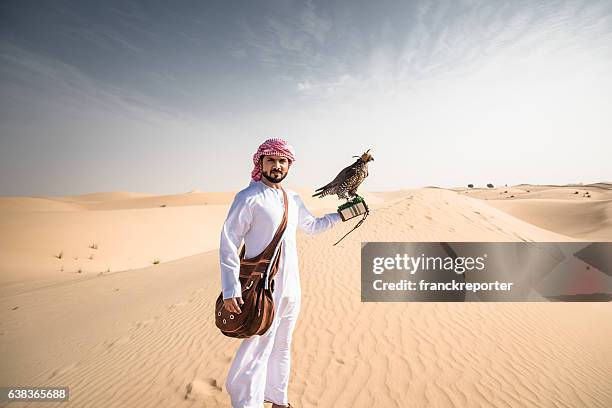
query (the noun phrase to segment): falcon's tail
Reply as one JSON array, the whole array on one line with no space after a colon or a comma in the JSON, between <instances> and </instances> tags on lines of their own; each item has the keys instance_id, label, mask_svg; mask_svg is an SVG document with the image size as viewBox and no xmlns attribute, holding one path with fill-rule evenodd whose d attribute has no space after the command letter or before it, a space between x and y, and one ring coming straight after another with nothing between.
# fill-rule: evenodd
<instances>
[{"instance_id":1,"label":"falcon's tail","mask_svg":"<svg viewBox=\"0 0 612 408\"><path fill-rule=\"evenodd\" d=\"M325 191L326 186L320 188L314 191L316 192L311 196L314 197L318 197L316 196L324 197L322 196L326 195L324 189Z\"/></svg>"}]
</instances>

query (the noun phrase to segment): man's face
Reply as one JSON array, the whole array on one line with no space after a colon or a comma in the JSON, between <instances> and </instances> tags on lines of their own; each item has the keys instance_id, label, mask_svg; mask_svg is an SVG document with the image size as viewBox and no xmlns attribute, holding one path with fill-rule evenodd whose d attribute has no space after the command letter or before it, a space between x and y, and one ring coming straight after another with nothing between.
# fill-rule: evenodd
<instances>
[{"instance_id":1,"label":"man's face","mask_svg":"<svg viewBox=\"0 0 612 408\"><path fill-rule=\"evenodd\" d=\"M261 164L262 170L262 174L269 182L274 183L279 183L285 178L288 173L289 166L289 162L287 158L279 156L263 156Z\"/></svg>"}]
</instances>

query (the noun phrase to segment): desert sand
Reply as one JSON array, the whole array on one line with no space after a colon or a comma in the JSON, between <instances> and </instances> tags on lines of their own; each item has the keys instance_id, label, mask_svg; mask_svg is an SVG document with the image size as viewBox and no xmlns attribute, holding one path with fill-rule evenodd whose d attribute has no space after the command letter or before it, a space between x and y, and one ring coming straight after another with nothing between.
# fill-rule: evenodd
<instances>
[{"instance_id":1,"label":"desert sand","mask_svg":"<svg viewBox=\"0 0 612 408\"><path fill-rule=\"evenodd\" d=\"M363 193L372 211L365 223L335 247L331 245L354 225L355 219L317 236L298 235L303 298L300 316L293 339L290 402L297 407L612 407L612 308L610 303L362 303L360 299L360 245L362 241L612 241L612 184L600 183L591 185L542 186L525 185L497 188L424 188L381 193ZM217 248L220 228L235 193L192 192L162 196L124 192L113 192L61 197L0 197L0 352L3 357L0 373L1 386L70 386L69 403L11 403L10 407L230 407L223 381L240 340L223 337L214 325L213 310L220 287ZM333 197L310 199L310 188L295 188L315 215L333 211L339 202Z\"/></svg>"}]
</instances>

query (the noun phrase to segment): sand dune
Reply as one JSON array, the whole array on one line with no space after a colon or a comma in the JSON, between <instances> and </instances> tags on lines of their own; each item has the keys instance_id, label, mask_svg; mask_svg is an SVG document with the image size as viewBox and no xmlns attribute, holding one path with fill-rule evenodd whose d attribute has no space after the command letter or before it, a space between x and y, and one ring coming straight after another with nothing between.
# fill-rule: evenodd
<instances>
[{"instance_id":1,"label":"sand dune","mask_svg":"<svg viewBox=\"0 0 612 408\"><path fill-rule=\"evenodd\" d=\"M475 188L471 189L463 188L456 188L452 190L466 195L470 197L489 200L504 199L557 199L587 201L602 199L612 199L612 185L605 183L595 183L586 185L564 185L560 186L523 184L515 186L490 188Z\"/></svg>"},{"instance_id":2,"label":"sand dune","mask_svg":"<svg viewBox=\"0 0 612 408\"><path fill-rule=\"evenodd\" d=\"M13 212L40 211L74 211L83 209L83 207L78 203L66 201L62 201L55 199L49 199L41 197L2 197L0 200L0 213L5 214Z\"/></svg>"},{"instance_id":3,"label":"sand dune","mask_svg":"<svg viewBox=\"0 0 612 408\"><path fill-rule=\"evenodd\" d=\"M577 231L578 211L595 211L595 218L609 215L606 202L567 200L570 221L562 229L521 215L516 211L538 214L530 207L534 198L496 203L457 191L428 188L389 193L369 193L372 212L367 221L336 247L331 245L353 225L352 221L318 236L298 236L303 297L301 316L294 334L292 375L289 387L292 404L297 407L451 407L508 406L612 407L612 346L612 309L608 303L364 303L360 302L360 241L553 241L590 240L602 231L582 231L580 237L565 235L561 229ZM223 387L229 364L240 341L222 336L214 327L213 306L220 289L217 254L211 236L217 236L228 204L194 205L187 193L174 198L175 207L151 208L146 203L158 203L159 196L114 199L120 207L102 210L0 212L2 228L0 248L13 245L0 256L3 277L7 272L19 281L21 264L34 268L40 264L34 283L46 278L46 287L3 284L0 305L0 352L7 357L0 368L0 384L43 385L70 385L71 401L67 404L35 403L10 406L139 407L229 407L229 399ZM49 253L58 248L50 243L80 247L101 235L100 254L124 267L130 254L144 263L141 268L116 273L60 279L53 270L46 271ZM542 206L552 205L560 219L565 214L556 199L542 198ZM158 266L147 263L152 253L167 253ZM144 208L125 207L130 200L140 200ZM525 205L523 209L501 209L504 204ZM313 211L319 215L326 210L321 206ZM32 235L42 237L27 244ZM332 209L337 200L327 200ZM11 250L23 251L12 257Z\"/></svg>"},{"instance_id":4,"label":"sand dune","mask_svg":"<svg viewBox=\"0 0 612 408\"><path fill-rule=\"evenodd\" d=\"M98 193L75 196L51 197L7 197L0 199L0 211L27 211L110 210L154 208L176 206L230 204L235 194L231 192L211 193L195 192L169 195L151 195L139 193Z\"/></svg>"},{"instance_id":5,"label":"sand dune","mask_svg":"<svg viewBox=\"0 0 612 408\"><path fill-rule=\"evenodd\" d=\"M596 200L588 202L580 202L575 200L541 199L524 199L520 200L492 200L490 204L516 217L548 230L557 232L569 236L594 241L612 241L612 199L606 200Z\"/></svg>"},{"instance_id":6,"label":"sand dune","mask_svg":"<svg viewBox=\"0 0 612 408\"><path fill-rule=\"evenodd\" d=\"M53 212L33 211L0 213L0 285L17 284L26 285L78 279L99 274L146 267L157 261L165 262L210 250L218 247L219 231L227 212L227 205L212 205L208 206L193 206L92 211L84 210Z\"/></svg>"},{"instance_id":7,"label":"sand dune","mask_svg":"<svg viewBox=\"0 0 612 408\"><path fill-rule=\"evenodd\" d=\"M606 183L595 183L587 185L544 186L524 185L491 189L455 189L461 194L485 200L488 204L505 212L517 218L551 231L581 240L592 241L612 241L612 184Z\"/></svg>"},{"instance_id":8,"label":"sand dune","mask_svg":"<svg viewBox=\"0 0 612 408\"><path fill-rule=\"evenodd\" d=\"M57 281L64 281L144 267L160 262L166 262L211 250L218 247L220 229L235 193L205 193L196 191L182 194L158 196L140 193L112 192L60 197L10 197L0 198L0 226L3 232L0 236L0 295L10 283L25 288L41 286Z\"/></svg>"},{"instance_id":9,"label":"sand dune","mask_svg":"<svg viewBox=\"0 0 612 408\"><path fill-rule=\"evenodd\" d=\"M96 193L77 196L55 197L0 197L0 227L3 232L0 236L0 294L4 293L6 285L13 284L23 287L35 287L59 280L63 281L149 266L155 262L165 262L218 248L219 232L235 193L231 192L213 193L193 191L181 194L158 196L135 193ZM305 203L312 211L327 212L332 211L339 203L335 197L310 198L311 190L299 189ZM378 202L375 197L365 193L365 197L371 202Z\"/></svg>"}]
</instances>

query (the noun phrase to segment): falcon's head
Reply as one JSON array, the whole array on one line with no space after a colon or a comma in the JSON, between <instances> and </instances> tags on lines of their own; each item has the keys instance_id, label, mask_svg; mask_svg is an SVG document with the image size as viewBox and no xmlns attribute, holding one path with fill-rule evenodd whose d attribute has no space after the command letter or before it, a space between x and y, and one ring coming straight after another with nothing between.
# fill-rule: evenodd
<instances>
[{"instance_id":1,"label":"falcon's head","mask_svg":"<svg viewBox=\"0 0 612 408\"><path fill-rule=\"evenodd\" d=\"M360 160L366 163L374 160L373 156L370 154L369 153L370 149L367 150L367 151L360 156Z\"/></svg>"}]
</instances>

